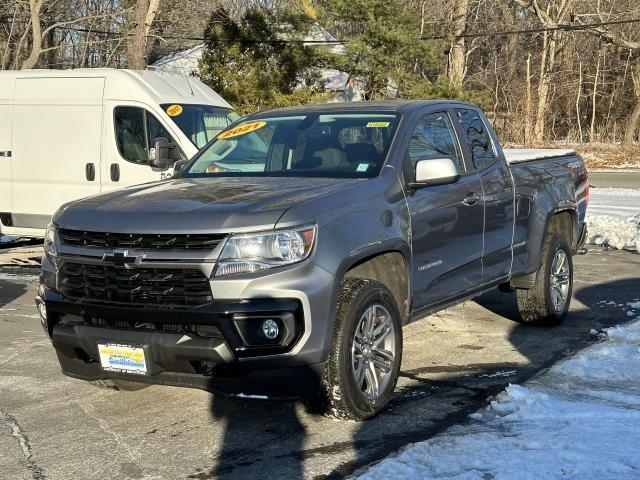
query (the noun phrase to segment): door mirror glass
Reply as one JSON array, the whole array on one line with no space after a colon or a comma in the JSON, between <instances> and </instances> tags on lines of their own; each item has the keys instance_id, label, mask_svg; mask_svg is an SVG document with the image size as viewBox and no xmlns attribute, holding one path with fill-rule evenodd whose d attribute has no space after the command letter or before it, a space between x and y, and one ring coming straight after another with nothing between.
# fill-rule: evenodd
<instances>
[{"instance_id":1,"label":"door mirror glass","mask_svg":"<svg viewBox=\"0 0 640 480\"><path fill-rule=\"evenodd\" d=\"M454 161L450 158L446 157L440 158L432 158L420 160L416 162L415 173L415 182L410 186L413 188L420 188L426 186L430 186L448 184L457 182L460 177L460 172Z\"/></svg>"},{"instance_id":2,"label":"door mirror glass","mask_svg":"<svg viewBox=\"0 0 640 480\"><path fill-rule=\"evenodd\" d=\"M157 168L165 169L172 165L174 162L171 158L170 152L171 146L167 138L161 137L153 139L152 146L149 150L149 155L148 157L150 166Z\"/></svg>"}]
</instances>

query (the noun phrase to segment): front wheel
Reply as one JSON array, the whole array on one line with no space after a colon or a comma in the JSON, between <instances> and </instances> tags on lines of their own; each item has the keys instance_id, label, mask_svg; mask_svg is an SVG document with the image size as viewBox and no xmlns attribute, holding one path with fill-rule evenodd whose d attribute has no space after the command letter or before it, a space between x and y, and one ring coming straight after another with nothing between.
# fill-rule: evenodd
<instances>
[{"instance_id":1,"label":"front wheel","mask_svg":"<svg viewBox=\"0 0 640 480\"><path fill-rule=\"evenodd\" d=\"M387 405L393 394L399 374L402 354L402 327L399 312L392 294L385 286L376 281L360 279L346 279L341 285L331 350L323 378L321 398L325 414L336 418L356 420L363 420L376 414Z\"/></svg>"},{"instance_id":2,"label":"front wheel","mask_svg":"<svg viewBox=\"0 0 640 480\"><path fill-rule=\"evenodd\" d=\"M540 266L537 272L534 286L531 290L517 289L517 298L518 306L523 322L552 325L561 323L567 315L572 295L573 281L573 266L570 248L565 238L557 234L548 234L544 241Z\"/></svg>"}]
</instances>

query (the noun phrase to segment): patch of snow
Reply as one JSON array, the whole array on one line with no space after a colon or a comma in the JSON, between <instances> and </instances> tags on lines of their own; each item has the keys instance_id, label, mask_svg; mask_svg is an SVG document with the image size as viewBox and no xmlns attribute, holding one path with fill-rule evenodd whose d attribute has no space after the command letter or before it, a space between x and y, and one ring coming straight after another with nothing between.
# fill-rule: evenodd
<instances>
[{"instance_id":1,"label":"patch of snow","mask_svg":"<svg viewBox=\"0 0 640 480\"><path fill-rule=\"evenodd\" d=\"M590 196L586 219L588 229L587 244L601 245L619 249L625 249L640 252L640 189L602 188L590 189Z\"/></svg>"},{"instance_id":2,"label":"patch of snow","mask_svg":"<svg viewBox=\"0 0 640 480\"><path fill-rule=\"evenodd\" d=\"M632 309L639 310L640 310L640 301L632 301L626 303L626 306Z\"/></svg>"},{"instance_id":3,"label":"patch of snow","mask_svg":"<svg viewBox=\"0 0 640 480\"><path fill-rule=\"evenodd\" d=\"M490 374L483 374L479 376L482 377L486 377L490 378L501 377L507 377L515 375L518 372L515 370L511 370L509 371L502 371Z\"/></svg>"},{"instance_id":4,"label":"patch of snow","mask_svg":"<svg viewBox=\"0 0 640 480\"><path fill-rule=\"evenodd\" d=\"M639 479L640 464L640 319L633 323L604 330L607 338L556 364L544 374L522 385L511 385L494 399L487 408L471 415L469 424L455 426L427 441L410 445L398 454L375 465L359 478L368 480L423 479L453 478L458 479L555 479L559 478L600 479Z\"/></svg>"},{"instance_id":5,"label":"patch of snow","mask_svg":"<svg viewBox=\"0 0 640 480\"><path fill-rule=\"evenodd\" d=\"M39 275L20 274L6 273L0 272L0 280L3 280L13 282L30 283L34 283L39 281Z\"/></svg>"},{"instance_id":6,"label":"patch of snow","mask_svg":"<svg viewBox=\"0 0 640 480\"><path fill-rule=\"evenodd\" d=\"M267 400L268 398L267 396L261 395L256 395L240 393L235 395L236 397L250 399L254 399Z\"/></svg>"}]
</instances>

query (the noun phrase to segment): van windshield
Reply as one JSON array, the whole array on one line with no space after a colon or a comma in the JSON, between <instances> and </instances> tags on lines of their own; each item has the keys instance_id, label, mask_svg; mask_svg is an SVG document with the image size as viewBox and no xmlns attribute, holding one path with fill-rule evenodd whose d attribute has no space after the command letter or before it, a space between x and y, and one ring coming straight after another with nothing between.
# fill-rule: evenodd
<instances>
[{"instance_id":1,"label":"van windshield","mask_svg":"<svg viewBox=\"0 0 640 480\"><path fill-rule=\"evenodd\" d=\"M201 152L185 174L189 177L213 176L312 176L357 178L377 176L382 167L400 116L394 113L363 113L327 112L323 111L306 114L276 116L245 120L220 133L214 142Z\"/></svg>"},{"instance_id":2,"label":"van windshield","mask_svg":"<svg viewBox=\"0 0 640 480\"><path fill-rule=\"evenodd\" d=\"M232 123L241 116L231 109L206 105L182 104L163 104L161 106L165 112L195 146L199 149L204 146Z\"/></svg>"}]
</instances>

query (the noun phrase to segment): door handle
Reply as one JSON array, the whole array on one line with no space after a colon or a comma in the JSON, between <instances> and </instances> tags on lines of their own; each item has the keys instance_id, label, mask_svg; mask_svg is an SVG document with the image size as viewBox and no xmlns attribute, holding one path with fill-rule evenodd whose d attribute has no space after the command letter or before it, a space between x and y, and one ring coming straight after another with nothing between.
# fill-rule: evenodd
<instances>
[{"instance_id":1,"label":"door handle","mask_svg":"<svg viewBox=\"0 0 640 480\"><path fill-rule=\"evenodd\" d=\"M12 156L12 151L8 151L10 150L6 151L0 151L0 157L4 157L11 158Z\"/></svg>"},{"instance_id":2,"label":"door handle","mask_svg":"<svg viewBox=\"0 0 640 480\"><path fill-rule=\"evenodd\" d=\"M85 167L85 171L86 179L89 181L94 181L95 179L95 167L93 163L87 163Z\"/></svg>"},{"instance_id":3,"label":"door handle","mask_svg":"<svg viewBox=\"0 0 640 480\"><path fill-rule=\"evenodd\" d=\"M472 206L479 202L482 198L478 195L474 193L472 193L467 196L463 201L464 204L468 206Z\"/></svg>"},{"instance_id":4,"label":"door handle","mask_svg":"<svg viewBox=\"0 0 640 480\"><path fill-rule=\"evenodd\" d=\"M120 178L120 172L119 165L115 163L110 165L110 177L113 182L118 182Z\"/></svg>"}]
</instances>

